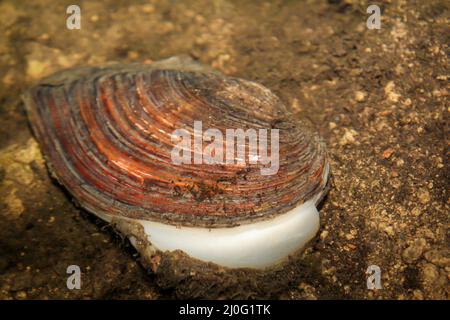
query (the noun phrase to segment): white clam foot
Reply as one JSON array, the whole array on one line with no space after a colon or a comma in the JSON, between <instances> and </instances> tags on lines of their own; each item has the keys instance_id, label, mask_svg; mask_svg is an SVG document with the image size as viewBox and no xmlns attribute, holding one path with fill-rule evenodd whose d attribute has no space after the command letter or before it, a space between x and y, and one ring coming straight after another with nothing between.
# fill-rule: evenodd
<instances>
[{"instance_id":1,"label":"white clam foot","mask_svg":"<svg viewBox=\"0 0 450 320\"><path fill-rule=\"evenodd\" d=\"M229 228L178 227L157 222L141 220L131 220L142 225L150 243L157 249L161 251L167 251L182 250L191 257L229 267L235 268L239 267L260 268L268 267L281 261L289 255L302 248L314 237L319 228L319 214L314 203L318 200L314 198L288 212L271 219ZM112 221L112 216L106 215L99 216L108 222ZM131 242L136 246L132 237L130 237Z\"/></svg>"}]
</instances>

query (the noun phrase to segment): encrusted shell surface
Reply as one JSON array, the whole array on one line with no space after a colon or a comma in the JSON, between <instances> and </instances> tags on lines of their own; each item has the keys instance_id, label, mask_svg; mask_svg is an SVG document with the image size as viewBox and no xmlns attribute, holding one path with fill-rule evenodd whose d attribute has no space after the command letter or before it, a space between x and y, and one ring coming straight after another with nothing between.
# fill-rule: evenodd
<instances>
[{"instance_id":1,"label":"encrusted shell surface","mask_svg":"<svg viewBox=\"0 0 450 320\"><path fill-rule=\"evenodd\" d=\"M24 99L31 125L53 174L84 208L94 213L156 221L171 224L194 226L221 227L247 223L276 216L322 193L326 185L328 165L325 149L319 137L308 129L270 90L256 83L222 75L192 62L179 59L170 59L150 65L119 65L66 70L44 79L25 94ZM174 164L171 160L172 141L171 136L175 129L184 129L192 133L194 121L202 121L204 130L214 128L224 131L228 129L279 129L279 169L275 175L261 175L261 164Z\"/></svg>"}]
</instances>

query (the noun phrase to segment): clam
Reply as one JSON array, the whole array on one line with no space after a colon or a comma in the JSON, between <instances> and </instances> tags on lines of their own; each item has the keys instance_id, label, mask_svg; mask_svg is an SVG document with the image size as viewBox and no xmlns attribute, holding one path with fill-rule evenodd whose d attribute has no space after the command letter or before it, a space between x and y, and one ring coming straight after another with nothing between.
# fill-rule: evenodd
<instances>
[{"instance_id":1,"label":"clam","mask_svg":"<svg viewBox=\"0 0 450 320\"><path fill-rule=\"evenodd\" d=\"M43 152L50 172L69 192L81 207L112 224L125 235L156 271L159 264L158 253L182 251L191 258L229 268L250 268L261 269L274 266L305 246L319 230L318 202L326 195L329 167L324 142L268 89L257 83L224 75L184 57L175 57L147 65L135 64L77 68L63 71L42 80L23 95L31 126ZM231 137L235 145L230 149L227 141L219 139L221 133L226 136L228 129L249 135L242 139ZM251 149L250 130L259 133L258 147L267 147L264 154ZM213 139L203 140L203 144L194 146L196 139L203 138L209 129L213 130L215 147L211 149ZM175 161L173 152L182 154L193 161ZM190 135L192 139L180 144L180 132ZM261 160L270 156L276 164ZM201 161L212 157L217 161Z\"/></svg>"}]
</instances>

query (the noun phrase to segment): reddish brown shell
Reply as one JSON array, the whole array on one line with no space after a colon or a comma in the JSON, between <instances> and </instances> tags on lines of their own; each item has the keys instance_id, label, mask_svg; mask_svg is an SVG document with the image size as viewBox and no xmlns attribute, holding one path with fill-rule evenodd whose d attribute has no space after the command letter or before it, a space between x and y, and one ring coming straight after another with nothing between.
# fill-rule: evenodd
<instances>
[{"instance_id":1,"label":"reddish brown shell","mask_svg":"<svg viewBox=\"0 0 450 320\"><path fill-rule=\"evenodd\" d=\"M183 64L176 61L147 65L119 65L100 68L81 68L64 71L43 80L23 95L31 125L51 170L60 182L84 208L94 213L102 213L174 224L217 227L246 223L280 214L323 192L326 181L324 171L328 164L324 147L317 135L310 132L297 117L288 110L279 99L266 88L256 83L211 72L195 64ZM261 175L260 164L248 165L189 164L175 165L171 160L172 141L170 136L174 130L182 128L192 132L194 121L202 121L204 130L208 128L227 129L280 129L279 169L276 175Z\"/></svg>"}]
</instances>

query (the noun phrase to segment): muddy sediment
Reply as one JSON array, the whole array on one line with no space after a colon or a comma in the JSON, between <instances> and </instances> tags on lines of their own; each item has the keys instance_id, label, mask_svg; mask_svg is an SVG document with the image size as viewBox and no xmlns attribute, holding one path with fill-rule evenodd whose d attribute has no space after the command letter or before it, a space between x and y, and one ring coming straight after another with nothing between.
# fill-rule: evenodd
<instances>
[{"instance_id":1,"label":"muddy sediment","mask_svg":"<svg viewBox=\"0 0 450 320\"><path fill-rule=\"evenodd\" d=\"M145 299L184 297L195 291L186 284L205 275L197 265L177 275L157 275L143 267L137 254L128 242L115 233L113 228L80 209L49 175L39 148L30 131L20 96L31 84L56 71L79 65L139 62L148 63L175 55L186 54L224 73L262 83L314 125L327 144L333 175L332 187L321 208L321 228L317 237L307 250L287 267L271 275L268 284L284 283L275 290L239 292L239 297L292 299L356 298L369 299L447 299L450 262L448 235L448 76L448 3L444 1L392 1L382 4L381 30L370 30L366 28L367 1L278 1L274 2L210 1L175 2L169 1L138 1L133 4L120 1L90 1L81 3L82 24L80 31L65 28L67 4L40 0L30 4L2 1L0 8L0 142L0 299L138 298ZM81 290L68 290L66 268L77 264L82 270ZM366 269L372 265L380 266L382 290L368 290ZM182 254L174 254L161 262L168 266L186 258ZM224 294L214 287L211 298Z\"/></svg>"}]
</instances>

